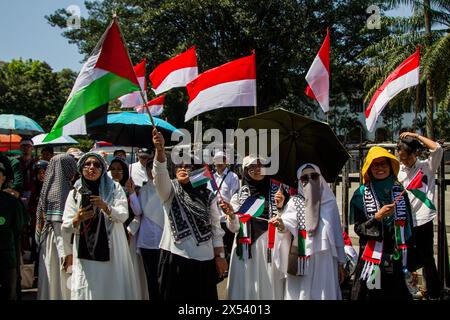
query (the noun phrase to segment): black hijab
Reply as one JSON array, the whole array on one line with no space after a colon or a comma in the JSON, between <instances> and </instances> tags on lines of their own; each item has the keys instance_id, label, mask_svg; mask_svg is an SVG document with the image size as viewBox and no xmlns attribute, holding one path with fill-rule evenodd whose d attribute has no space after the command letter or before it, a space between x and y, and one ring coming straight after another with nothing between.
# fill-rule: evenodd
<instances>
[{"instance_id":1,"label":"black hijab","mask_svg":"<svg viewBox=\"0 0 450 320\"><path fill-rule=\"evenodd\" d=\"M111 166L114 162L118 162L121 165L123 173L123 177L119 182L121 186L125 186L125 185L129 178L129 169L128 165L126 161L119 157L116 157L112 160L111 161L108 170L109 171L111 170Z\"/></svg>"}]
</instances>

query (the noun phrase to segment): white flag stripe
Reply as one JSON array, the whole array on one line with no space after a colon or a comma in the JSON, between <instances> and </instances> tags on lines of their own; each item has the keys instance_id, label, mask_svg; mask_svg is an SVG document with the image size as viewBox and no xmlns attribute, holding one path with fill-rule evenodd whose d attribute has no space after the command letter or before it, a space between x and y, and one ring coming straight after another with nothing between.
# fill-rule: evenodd
<instances>
[{"instance_id":1,"label":"white flag stripe","mask_svg":"<svg viewBox=\"0 0 450 320\"><path fill-rule=\"evenodd\" d=\"M324 112L329 112L329 75L327 70L325 66L319 56L318 54L314 60L305 78L314 94L316 98Z\"/></svg>"},{"instance_id":2,"label":"white flag stripe","mask_svg":"<svg viewBox=\"0 0 450 320\"><path fill-rule=\"evenodd\" d=\"M79 91L104 75L109 72L95 67L100 54L100 51L98 54L90 57L88 59L83 66L77 78L70 94L67 100L68 102L72 97L73 95Z\"/></svg>"},{"instance_id":3,"label":"white flag stripe","mask_svg":"<svg viewBox=\"0 0 450 320\"><path fill-rule=\"evenodd\" d=\"M372 258L379 260L381 259L382 251L382 246L383 246L382 242L380 242L376 241L375 246L373 253Z\"/></svg>"},{"instance_id":4,"label":"white flag stripe","mask_svg":"<svg viewBox=\"0 0 450 320\"><path fill-rule=\"evenodd\" d=\"M249 214L253 216L264 203L264 199L257 199L248 210L246 213L247 214Z\"/></svg>"},{"instance_id":5,"label":"white flag stripe","mask_svg":"<svg viewBox=\"0 0 450 320\"><path fill-rule=\"evenodd\" d=\"M233 106L256 106L256 79L250 79L248 80L242 80L223 83L210 87L200 92L194 100L190 102L185 117L185 121L188 121L197 115L207 111L219 108Z\"/></svg>"},{"instance_id":6,"label":"white flag stripe","mask_svg":"<svg viewBox=\"0 0 450 320\"><path fill-rule=\"evenodd\" d=\"M121 102L122 103L121 108L131 108L144 104L140 91L136 91L118 98ZM137 77L140 86L143 92L145 99L147 96L145 90L145 77L139 77L138 79Z\"/></svg>"},{"instance_id":7,"label":"white flag stripe","mask_svg":"<svg viewBox=\"0 0 450 320\"><path fill-rule=\"evenodd\" d=\"M184 68L176 70L170 73L160 84L157 88L152 88L156 95L158 95L172 88L179 87L185 87L187 83L188 83L198 76L198 67L187 67L189 68Z\"/></svg>"},{"instance_id":8,"label":"white flag stripe","mask_svg":"<svg viewBox=\"0 0 450 320\"><path fill-rule=\"evenodd\" d=\"M381 113L388 102L404 89L417 85L419 81L419 68L416 68L389 83L380 94L371 109L369 116L366 120L366 124L368 131L372 132L375 126L378 117Z\"/></svg>"},{"instance_id":9,"label":"white flag stripe","mask_svg":"<svg viewBox=\"0 0 450 320\"><path fill-rule=\"evenodd\" d=\"M80 135L87 134L85 118L84 114L78 118L64 126L63 127L63 135L69 135L73 134L76 135Z\"/></svg>"}]
</instances>

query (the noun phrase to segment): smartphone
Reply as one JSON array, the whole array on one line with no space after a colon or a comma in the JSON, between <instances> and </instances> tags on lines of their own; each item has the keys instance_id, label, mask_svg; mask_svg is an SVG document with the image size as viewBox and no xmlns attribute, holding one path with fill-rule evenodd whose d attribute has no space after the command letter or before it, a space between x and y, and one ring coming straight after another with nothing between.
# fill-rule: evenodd
<instances>
[{"instance_id":1,"label":"smartphone","mask_svg":"<svg viewBox=\"0 0 450 320\"><path fill-rule=\"evenodd\" d=\"M84 208L88 207L91 203L90 200L90 196L93 194L88 190L80 190L81 196L81 207Z\"/></svg>"}]
</instances>

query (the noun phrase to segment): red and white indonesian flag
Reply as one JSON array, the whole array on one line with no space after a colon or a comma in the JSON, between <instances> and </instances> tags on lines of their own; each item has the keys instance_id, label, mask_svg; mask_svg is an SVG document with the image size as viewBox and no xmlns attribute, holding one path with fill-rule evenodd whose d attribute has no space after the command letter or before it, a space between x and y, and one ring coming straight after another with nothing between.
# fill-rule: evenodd
<instances>
[{"instance_id":1,"label":"red and white indonesian flag","mask_svg":"<svg viewBox=\"0 0 450 320\"><path fill-rule=\"evenodd\" d=\"M118 98L121 102L121 108L133 108L144 104L140 91L135 92L131 93ZM146 91L147 87L146 84L145 71L146 63L145 59L138 64L133 68L134 70L140 86L145 98L146 98Z\"/></svg>"},{"instance_id":2,"label":"red and white indonesian flag","mask_svg":"<svg viewBox=\"0 0 450 320\"><path fill-rule=\"evenodd\" d=\"M131 63L116 19L114 19L105 32L88 59L83 66L76 80L73 88L56 122L51 131L44 140L44 142L52 141L62 135L71 134L78 135L87 133L87 128L85 115L98 109L102 106L106 106L109 102L125 94L139 90L140 87ZM104 113L106 114L107 110L106 107Z\"/></svg>"},{"instance_id":3,"label":"red and white indonesian flag","mask_svg":"<svg viewBox=\"0 0 450 320\"><path fill-rule=\"evenodd\" d=\"M415 53L409 57L404 61L390 74L381 87L378 88L371 100L370 103L365 112L367 131L373 131L378 117L381 113L388 102L403 90L416 85L419 83L420 52L418 48Z\"/></svg>"},{"instance_id":4,"label":"red and white indonesian flag","mask_svg":"<svg viewBox=\"0 0 450 320\"><path fill-rule=\"evenodd\" d=\"M255 54L241 58L204 72L186 86L189 96L189 102L188 109L185 116L185 122L186 122L201 113L219 108L227 107L250 106L256 106L256 73Z\"/></svg>"},{"instance_id":5,"label":"red and white indonesian flag","mask_svg":"<svg viewBox=\"0 0 450 320\"><path fill-rule=\"evenodd\" d=\"M310 68L305 78L308 84L308 85L305 91L306 95L315 100L319 103L324 112L329 112L329 89L330 71L329 67L330 55L330 34L328 29L327 34L323 43Z\"/></svg>"},{"instance_id":6,"label":"red and white indonesian flag","mask_svg":"<svg viewBox=\"0 0 450 320\"><path fill-rule=\"evenodd\" d=\"M139 113L146 113L145 107L146 108L148 108L151 115L154 116L160 116L163 110L165 98L165 94L160 96L148 102L146 106L142 105L135 107L135 110Z\"/></svg>"},{"instance_id":7,"label":"red and white indonesian flag","mask_svg":"<svg viewBox=\"0 0 450 320\"><path fill-rule=\"evenodd\" d=\"M198 69L195 47L193 47L173 58L158 65L150 75L149 78L152 84L152 88L156 95L158 95L172 88L179 87L183 87L198 76Z\"/></svg>"}]
</instances>

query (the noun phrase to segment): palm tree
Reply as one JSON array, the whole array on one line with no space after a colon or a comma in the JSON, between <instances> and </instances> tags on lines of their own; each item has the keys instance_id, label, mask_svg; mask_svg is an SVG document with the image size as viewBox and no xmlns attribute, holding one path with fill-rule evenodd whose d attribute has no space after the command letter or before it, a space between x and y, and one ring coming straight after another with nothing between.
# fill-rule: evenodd
<instances>
[{"instance_id":1,"label":"palm tree","mask_svg":"<svg viewBox=\"0 0 450 320\"><path fill-rule=\"evenodd\" d=\"M414 14L410 17L382 17L382 27L388 27L389 35L365 49L361 54L360 58L367 59L367 63L361 71L367 74L365 86L368 90L365 100L369 100L373 95L375 91L383 82L388 74L394 70L400 63L415 51L418 45L421 49L421 74L419 86L415 89L409 89L391 102L395 107L408 108L415 101L416 118L420 104L426 104L426 133L428 137L434 138L433 121L433 109L438 106L440 111L444 113L448 112L450 97L450 66L448 62L450 58L450 15L448 0L392 0L383 2L387 9L392 9L402 5L407 5L412 8ZM421 90L422 86L426 90Z\"/></svg>"}]
</instances>

